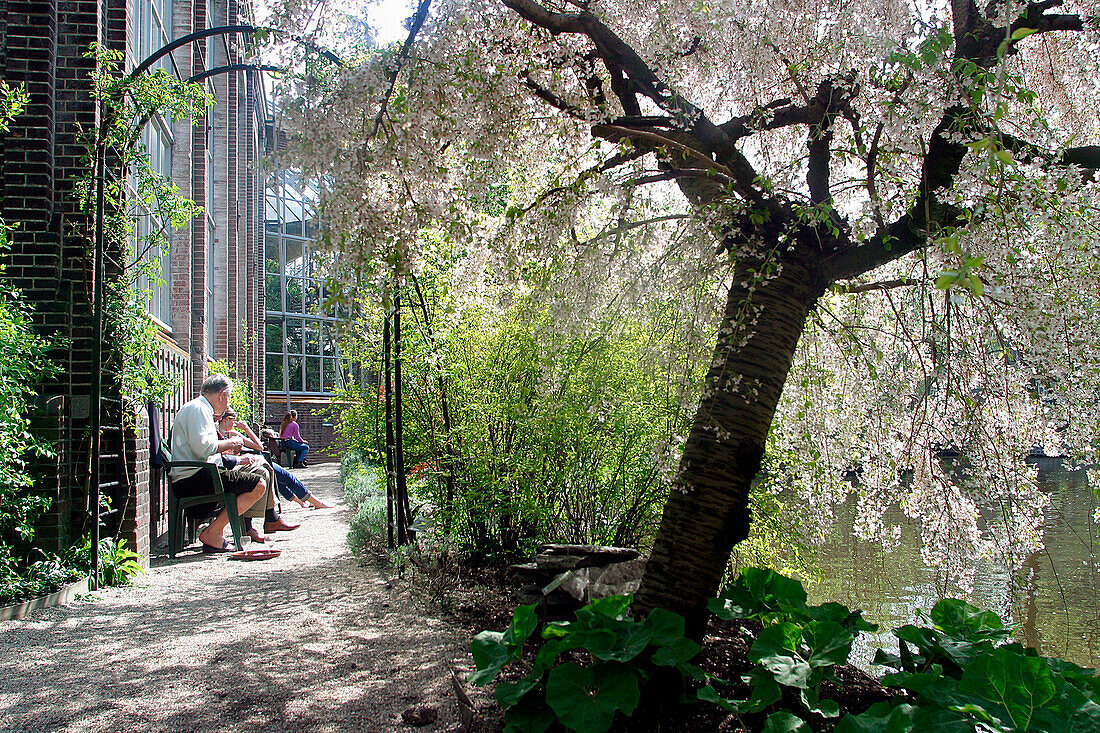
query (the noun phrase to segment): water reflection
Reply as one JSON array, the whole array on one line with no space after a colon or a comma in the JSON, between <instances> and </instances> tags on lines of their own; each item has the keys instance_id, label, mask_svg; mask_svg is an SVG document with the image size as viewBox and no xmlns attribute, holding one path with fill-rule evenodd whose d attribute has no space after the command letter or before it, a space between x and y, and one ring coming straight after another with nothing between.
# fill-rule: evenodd
<instances>
[{"instance_id":1,"label":"water reflection","mask_svg":"<svg viewBox=\"0 0 1100 733\"><path fill-rule=\"evenodd\" d=\"M1044 528L1045 550L1030 557L1015 574L989 562L976 568L974 591L965 601L996 612L1008 622L1017 624L1017 638L1046 656L1056 656L1089 667L1100 667L1100 577L1097 565L1096 525L1093 518L1096 504L1084 471L1065 470L1057 460L1046 459L1040 464L1039 483L1052 497ZM950 590L936 572L922 563L917 528L897 509L887 518L902 527L901 544L889 551L857 539L852 532L854 501L837 510L838 524L818 556L819 579L806 583L811 602L837 601L865 611L864 616L887 630L914 621ZM853 661L867 668L876 647L896 650L896 639L886 631L864 637L853 651Z\"/></svg>"}]
</instances>

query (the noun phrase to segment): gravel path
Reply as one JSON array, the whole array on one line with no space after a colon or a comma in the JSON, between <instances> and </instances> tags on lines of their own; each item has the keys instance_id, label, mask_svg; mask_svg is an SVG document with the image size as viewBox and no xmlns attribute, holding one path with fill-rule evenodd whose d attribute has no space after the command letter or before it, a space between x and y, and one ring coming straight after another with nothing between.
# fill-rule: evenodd
<instances>
[{"instance_id":1,"label":"gravel path","mask_svg":"<svg viewBox=\"0 0 1100 733\"><path fill-rule=\"evenodd\" d=\"M159 733L413 731L401 718L402 711L421 702L439 708L439 721L419 729L429 731L459 730L459 714L450 689L448 660L462 657L469 635L445 622L428 617L394 590L376 569L359 566L346 545L348 510L339 505L333 510L308 511L284 501L284 515L303 524L297 531L277 534L273 546L284 551L279 558L260 562L233 561L224 556L203 556L193 546L173 560L154 558L151 570L131 587L107 589L68 607L37 612L28 619L0 623L0 731L25 733L50 731L126 733L152 731ZM341 495L335 463L300 470L297 475L319 496L334 504Z\"/></svg>"}]
</instances>

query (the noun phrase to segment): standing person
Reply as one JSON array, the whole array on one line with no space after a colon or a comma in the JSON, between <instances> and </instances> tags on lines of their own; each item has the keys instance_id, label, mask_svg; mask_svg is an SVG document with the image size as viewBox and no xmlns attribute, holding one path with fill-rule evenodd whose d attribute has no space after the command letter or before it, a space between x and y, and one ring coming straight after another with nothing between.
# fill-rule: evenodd
<instances>
[{"instance_id":1,"label":"standing person","mask_svg":"<svg viewBox=\"0 0 1100 733\"><path fill-rule=\"evenodd\" d=\"M305 457L309 450L309 445L303 441L298 423L296 410L290 410L283 418L280 428L280 435L285 441L286 446L295 452L296 456L292 468L306 467Z\"/></svg>"},{"instance_id":2,"label":"standing person","mask_svg":"<svg viewBox=\"0 0 1100 733\"><path fill-rule=\"evenodd\" d=\"M321 509L333 508L316 497L292 474L281 466L271 462L269 466L274 473L276 483L280 493L284 498L294 501L304 508L309 507ZM219 431L226 435L240 435L244 442L244 447L253 450L263 452L264 448L260 440L247 423L238 421L236 413L231 408L222 414L219 423ZM265 526L265 531L270 531Z\"/></svg>"},{"instance_id":3,"label":"standing person","mask_svg":"<svg viewBox=\"0 0 1100 733\"><path fill-rule=\"evenodd\" d=\"M171 445L172 455L176 460L208 462L219 465L223 487L226 493L235 495L238 513L243 513L263 498L268 488L261 476L241 469L252 467L257 457L252 455L232 456L227 454L239 451L244 444L240 435L219 439L214 416L227 410L232 383L226 375L216 374L208 377L202 383L199 396L184 404L176 414L173 426ZM180 497L208 494L214 489L208 471L193 467L173 467L172 471L173 489ZM216 553L233 551L222 535L228 522L228 513L224 508L198 536L204 553Z\"/></svg>"}]
</instances>

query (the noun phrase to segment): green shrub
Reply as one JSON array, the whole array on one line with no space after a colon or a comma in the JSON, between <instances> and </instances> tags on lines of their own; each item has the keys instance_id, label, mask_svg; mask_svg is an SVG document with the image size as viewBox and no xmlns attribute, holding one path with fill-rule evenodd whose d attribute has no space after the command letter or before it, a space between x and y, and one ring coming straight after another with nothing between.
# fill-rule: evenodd
<instances>
[{"instance_id":1,"label":"green shrub","mask_svg":"<svg viewBox=\"0 0 1100 733\"><path fill-rule=\"evenodd\" d=\"M0 546L0 605L10 605L53 593L65 585L80 579L86 575L86 570L69 566L56 556L45 556L41 559L33 562L20 562L4 557L8 548Z\"/></svg>"},{"instance_id":2,"label":"green shrub","mask_svg":"<svg viewBox=\"0 0 1100 733\"><path fill-rule=\"evenodd\" d=\"M341 460L341 479L343 483L345 503L354 510L354 514L349 524L348 543L352 550L358 554L383 550L387 544L387 511L385 479L381 470L363 461L360 453L349 453Z\"/></svg>"},{"instance_id":3,"label":"green shrub","mask_svg":"<svg viewBox=\"0 0 1100 733\"><path fill-rule=\"evenodd\" d=\"M955 599L943 599L931 611L932 629L908 624L893 632L899 641L899 655L878 651L874 662L896 670L880 678L883 685L909 691L910 699L877 703L858 715L846 714L833 729L838 733L915 733L932 730L1017 732L1032 731L1100 731L1100 680L1093 671L1057 659L1045 658L1017 643L1008 643L1012 632L997 615ZM862 619L861 613L835 603L808 607L802 583L765 569L748 568L709 605L718 617L756 619L764 628L749 649L749 660L758 666L742 678L753 690L746 700L725 699L719 692L720 680L700 690L699 697L737 713L768 713L766 730L809 731L808 717L838 718L837 702L820 698L820 682L830 679L836 683L835 666L846 664L852 643L859 633L877 629ZM799 700L796 709L783 709L780 700Z\"/></svg>"},{"instance_id":4,"label":"green shrub","mask_svg":"<svg viewBox=\"0 0 1100 733\"><path fill-rule=\"evenodd\" d=\"M882 677L882 684L908 691L915 698L907 702L879 703L857 716L847 716L836 728L837 733L858 733L881 730L912 732L935 729L994 731L1008 733L1031 731L1052 733L1100 731L1100 680L1095 671L1055 658L1042 657L1034 650L1010 641L1011 631L998 616L955 599L943 599L931 611L932 629L907 624L893 632L899 641L899 655L878 652L874 662L897 670Z\"/></svg>"}]
</instances>

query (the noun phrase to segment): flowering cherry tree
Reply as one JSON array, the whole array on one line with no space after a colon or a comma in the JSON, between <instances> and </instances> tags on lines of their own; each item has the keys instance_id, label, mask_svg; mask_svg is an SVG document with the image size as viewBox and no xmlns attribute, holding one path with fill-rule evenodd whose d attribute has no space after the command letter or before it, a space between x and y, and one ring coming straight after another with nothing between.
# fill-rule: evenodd
<instances>
[{"instance_id":1,"label":"flowering cherry tree","mask_svg":"<svg viewBox=\"0 0 1100 733\"><path fill-rule=\"evenodd\" d=\"M303 78L288 99L293 118L295 163L325 181L325 222L346 262L415 271L423 231L443 232L464 247L463 272L483 275L489 261L568 260L555 287L566 320L640 286L675 288L689 272L721 284L712 359L636 604L683 612L698 635L735 545L751 531L750 485L757 479L793 490L813 507L805 514L825 520L833 503L858 494L860 534L887 540L899 532L883 520L886 507L897 504L921 523L927 558L965 584L965 564L984 555L1012 564L1039 546L1044 498L1023 458L1036 446L1090 459L1098 426L1100 259L1096 257L1100 34L1096 1L975 2L735 0L707 4L624 0L438 0L422 4L407 47L369 53L345 70Z\"/></svg>"}]
</instances>

